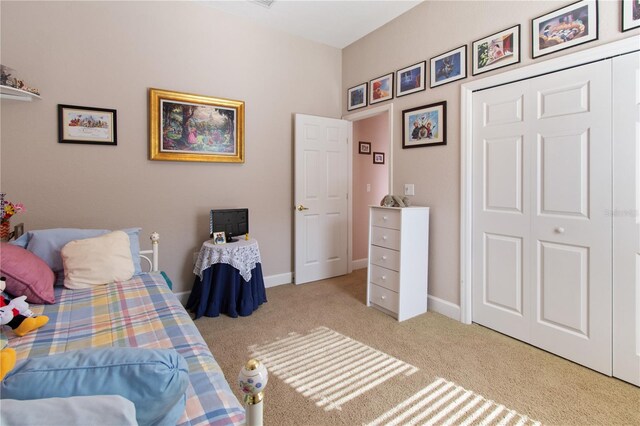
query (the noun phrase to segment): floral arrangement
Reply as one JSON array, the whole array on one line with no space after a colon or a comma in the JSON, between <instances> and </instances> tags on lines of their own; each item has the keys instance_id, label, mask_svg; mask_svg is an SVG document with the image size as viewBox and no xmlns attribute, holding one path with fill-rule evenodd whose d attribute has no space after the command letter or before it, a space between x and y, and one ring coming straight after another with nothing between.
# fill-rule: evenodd
<instances>
[{"instance_id":1,"label":"floral arrangement","mask_svg":"<svg viewBox=\"0 0 640 426\"><path fill-rule=\"evenodd\" d=\"M4 223L5 222L9 222L10 218L14 215L25 211L24 205L21 203L13 203L5 200L6 193L0 193L0 211L1 215L0 222Z\"/></svg>"}]
</instances>

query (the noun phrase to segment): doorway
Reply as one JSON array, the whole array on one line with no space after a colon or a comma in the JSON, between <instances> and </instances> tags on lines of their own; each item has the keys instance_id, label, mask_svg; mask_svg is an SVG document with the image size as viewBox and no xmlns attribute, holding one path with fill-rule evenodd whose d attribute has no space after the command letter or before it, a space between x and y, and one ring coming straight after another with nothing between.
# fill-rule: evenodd
<instances>
[{"instance_id":1,"label":"doorway","mask_svg":"<svg viewBox=\"0 0 640 426\"><path fill-rule=\"evenodd\" d=\"M368 229L369 205L379 205L382 198L391 192L392 184L392 131L393 127L392 118L393 105L388 105L349 115L343 118L352 122L352 176L351 195L352 207L351 236L352 240L351 261L352 269L360 269L367 267L368 247Z\"/></svg>"}]
</instances>

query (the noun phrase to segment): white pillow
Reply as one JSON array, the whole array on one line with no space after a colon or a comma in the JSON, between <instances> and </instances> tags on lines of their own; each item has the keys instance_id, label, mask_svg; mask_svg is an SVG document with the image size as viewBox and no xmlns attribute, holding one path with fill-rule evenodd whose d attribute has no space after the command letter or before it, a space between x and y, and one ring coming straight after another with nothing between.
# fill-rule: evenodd
<instances>
[{"instance_id":1,"label":"white pillow","mask_svg":"<svg viewBox=\"0 0 640 426\"><path fill-rule=\"evenodd\" d=\"M131 254L129 237L124 231L115 231L98 237L71 241L64 246L61 251L65 276L64 283L65 287L72 289L88 288L117 281L129 280L134 275L134 265Z\"/></svg>"}]
</instances>

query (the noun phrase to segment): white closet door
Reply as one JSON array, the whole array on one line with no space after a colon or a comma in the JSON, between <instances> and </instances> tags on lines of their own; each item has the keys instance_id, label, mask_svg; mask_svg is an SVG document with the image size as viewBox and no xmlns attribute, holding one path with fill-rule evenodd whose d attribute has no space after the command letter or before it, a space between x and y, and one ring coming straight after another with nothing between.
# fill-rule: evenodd
<instances>
[{"instance_id":1,"label":"white closet door","mask_svg":"<svg viewBox=\"0 0 640 426\"><path fill-rule=\"evenodd\" d=\"M606 214L611 207L611 136L610 65L606 61L474 93L473 190L473 281L473 320L477 322L607 374L611 374L611 220Z\"/></svg>"},{"instance_id":2,"label":"white closet door","mask_svg":"<svg viewBox=\"0 0 640 426\"><path fill-rule=\"evenodd\" d=\"M530 191L530 171L526 123L524 115L528 91L528 82L512 84L474 93L473 98L474 127L473 150L473 283L473 321L525 341L529 341L529 323L530 309L526 293L529 286L530 244L530 201L527 195Z\"/></svg>"},{"instance_id":3,"label":"white closet door","mask_svg":"<svg viewBox=\"0 0 640 426\"><path fill-rule=\"evenodd\" d=\"M602 61L530 80L530 105L535 106L531 120L531 142L534 149L532 176L535 181L532 194L532 224L533 252L531 300L532 304L531 339L535 345L611 376L612 340L611 308L612 304L612 221L610 210L612 205L611 82L611 61Z\"/></svg>"},{"instance_id":4,"label":"white closet door","mask_svg":"<svg viewBox=\"0 0 640 426\"><path fill-rule=\"evenodd\" d=\"M614 208L612 212L614 223L614 247L613 338L613 375L640 387L640 52L613 58L613 93L615 101L613 108L614 136Z\"/></svg>"}]
</instances>

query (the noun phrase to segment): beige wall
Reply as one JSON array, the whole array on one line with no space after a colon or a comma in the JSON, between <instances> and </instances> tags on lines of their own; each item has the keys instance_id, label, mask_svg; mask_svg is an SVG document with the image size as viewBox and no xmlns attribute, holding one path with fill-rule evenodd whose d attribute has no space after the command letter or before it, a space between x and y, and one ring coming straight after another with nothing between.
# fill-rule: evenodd
<instances>
[{"instance_id":1,"label":"beige wall","mask_svg":"<svg viewBox=\"0 0 640 426\"><path fill-rule=\"evenodd\" d=\"M265 276L291 273L292 267L292 114L297 112L339 118L341 98L341 50L306 41L223 13L198 2L1 2L1 63L16 69L22 78L42 92L42 100L29 103L3 100L1 106L1 188L12 201L23 202L28 210L21 218L29 230L51 227L143 227L144 236L156 230L161 236L161 267L174 279L175 291L190 291L193 278L192 254L208 236L208 213L211 208L249 207L251 235L259 240ZM246 101L246 163L240 164L165 162L148 160L148 92L151 87ZM118 115L118 146L101 146L61 144L57 142L57 104L115 108Z\"/></svg>"},{"instance_id":2,"label":"beige wall","mask_svg":"<svg viewBox=\"0 0 640 426\"><path fill-rule=\"evenodd\" d=\"M388 193L389 179L389 122L388 115L386 112L372 117L353 122L353 215L352 219L353 227L352 260L359 260L368 258L368 243L369 205L378 205L383 197ZM371 142L371 155L359 154L359 141ZM385 165L373 164L373 152L385 152ZM370 191L367 193L367 184L370 184Z\"/></svg>"},{"instance_id":3,"label":"beige wall","mask_svg":"<svg viewBox=\"0 0 640 426\"><path fill-rule=\"evenodd\" d=\"M521 25L522 63L474 77L479 78L592 47L604 43L638 34L638 30L620 33L619 1L598 1L600 16L599 40L535 60L531 59L531 19L566 5L567 1L500 1L496 2L474 1L463 2L445 1L427 1L362 39L343 49L343 87L347 88L415 63L435 56L465 44L470 45L474 41L517 24ZM392 100L395 105L393 153L394 163L393 171L394 193L401 193L404 183L414 183L416 194L412 199L413 204L431 206L429 273L429 294L459 306L460 151L459 104L460 84L470 81L470 78ZM448 140L446 146L431 147L406 150L401 149L402 128L402 110L443 100L447 101ZM346 90L343 94L343 113L346 113Z\"/></svg>"}]
</instances>

